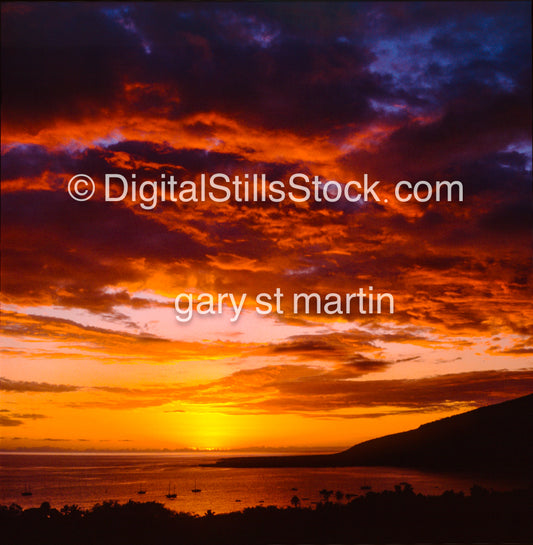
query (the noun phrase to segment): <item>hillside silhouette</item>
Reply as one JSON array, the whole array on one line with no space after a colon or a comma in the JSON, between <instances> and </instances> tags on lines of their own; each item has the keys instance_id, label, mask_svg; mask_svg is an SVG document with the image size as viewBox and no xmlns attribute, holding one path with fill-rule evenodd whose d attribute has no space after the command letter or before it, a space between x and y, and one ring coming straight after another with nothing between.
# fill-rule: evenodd
<instances>
[{"instance_id":1,"label":"hillside silhouette","mask_svg":"<svg viewBox=\"0 0 533 545\"><path fill-rule=\"evenodd\" d=\"M463 471L496 474L511 474L522 475L528 479L533 478L533 393L525 396L497 404L480 408L425 424L414 430L385 436L358 444L342 452L326 455L238 457L219 460L215 465L225 467L328 467L351 466L388 466L405 467L443 471Z\"/></svg>"}]
</instances>

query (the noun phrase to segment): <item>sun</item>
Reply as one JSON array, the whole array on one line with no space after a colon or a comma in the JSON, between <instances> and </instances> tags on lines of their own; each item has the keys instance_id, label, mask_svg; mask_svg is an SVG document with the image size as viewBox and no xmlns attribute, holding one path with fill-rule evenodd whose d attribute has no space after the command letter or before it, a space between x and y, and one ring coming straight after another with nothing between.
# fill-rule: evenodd
<instances>
[{"instance_id":1,"label":"sun","mask_svg":"<svg viewBox=\"0 0 533 545\"><path fill-rule=\"evenodd\" d=\"M239 439L236 435L232 416L216 412L207 411L203 412L188 413L187 426L187 442L190 448L202 450L220 450L229 449L235 446Z\"/></svg>"}]
</instances>

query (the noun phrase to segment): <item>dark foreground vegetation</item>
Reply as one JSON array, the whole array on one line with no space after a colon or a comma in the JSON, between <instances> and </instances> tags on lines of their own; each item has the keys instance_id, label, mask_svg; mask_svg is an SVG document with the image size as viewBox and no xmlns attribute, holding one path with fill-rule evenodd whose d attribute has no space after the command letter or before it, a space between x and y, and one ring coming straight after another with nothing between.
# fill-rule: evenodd
<instances>
[{"instance_id":1,"label":"dark foreground vegetation","mask_svg":"<svg viewBox=\"0 0 533 545\"><path fill-rule=\"evenodd\" d=\"M144 503L130 502L122 505L115 502L105 502L85 511L72 504L58 511L45 502L40 507L23 510L15 504L0 507L0 537L3 543L13 544L94 545L180 544L187 545L205 545L314 544L339 543L347 544L372 543L533 543L533 490L494 492L475 486L469 495L448 491L439 496L416 495L408 483L403 483L394 490L378 493L370 492L347 503L329 500L334 495L322 490L323 501L313 508L300 508L298 498L293 496L290 508L258 507L227 514L215 514L208 511L204 516L176 513L155 502Z\"/></svg>"}]
</instances>

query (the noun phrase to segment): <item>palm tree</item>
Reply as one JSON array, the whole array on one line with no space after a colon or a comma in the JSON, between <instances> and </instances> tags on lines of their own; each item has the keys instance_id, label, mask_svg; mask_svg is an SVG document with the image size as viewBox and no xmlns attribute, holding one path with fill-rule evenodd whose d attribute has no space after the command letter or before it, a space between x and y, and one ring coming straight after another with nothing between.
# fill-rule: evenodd
<instances>
[{"instance_id":1,"label":"palm tree","mask_svg":"<svg viewBox=\"0 0 533 545\"><path fill-rule=\"evenodd\" d=\"M327 503L329 502L329 499L333 493L333 491L332 490L328 490L324 488L325 489L320 490L319 493L322 497L324 502Z\"/></svg>"},{"instance_id":2,"label":"palm tree","mask_svg":"<svg viewBox=\"0 0 533 545\"><path fill-rule=\"evenodd\" d=\"M291 498L290 502L293 506L295 508L299 507L301 502L300 501L299 497L296 495L295 495Z\"/></svg>"}]
</instances>

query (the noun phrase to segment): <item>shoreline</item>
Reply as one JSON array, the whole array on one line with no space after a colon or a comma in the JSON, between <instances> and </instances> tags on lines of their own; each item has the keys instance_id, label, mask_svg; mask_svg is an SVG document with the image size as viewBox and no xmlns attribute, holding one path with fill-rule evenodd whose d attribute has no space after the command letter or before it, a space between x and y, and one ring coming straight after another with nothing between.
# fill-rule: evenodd
<instances>
[{"instance_id":1,"label":"shoreline","mask_svg":"<svg viewBox=\"0 0 533 545\"><path fill-rule=\"evenodd\" d=\"M127 543L131 545L154 545L171 542L192 545L263 545L270 543L305 543L314 544L337 543L440 543L444 542L529 543L533 540L530 513L533 506L533 488L498 493L473 485L469 495L448 490L437 496L416 494L409 483L399 483L394 491L370 492L345 502L328 490L321 491L323 499L312 507L300 507L298 496L293 495L291 507L259 506L222 514L208 510L201 516L174 511L157 502L129 502L122 504L112 501L99 503L86 510L74 505L66 505L60 510L51 508L46 501L40 507L24 509L14 504L0 506L0 520L7 542L51 544L75 543L79 545Z\"/></svg>"}]
</instances>

